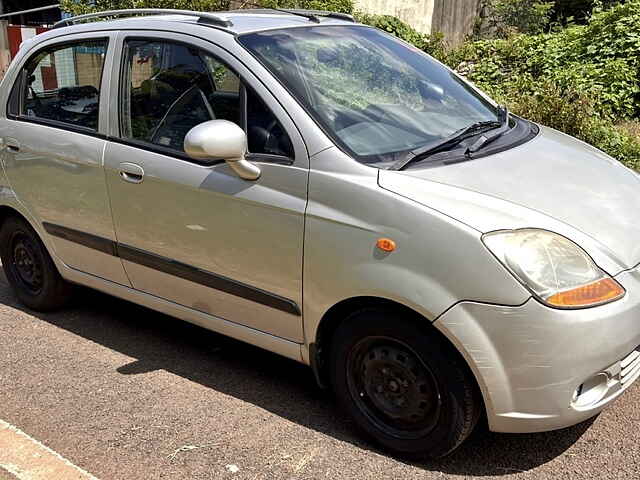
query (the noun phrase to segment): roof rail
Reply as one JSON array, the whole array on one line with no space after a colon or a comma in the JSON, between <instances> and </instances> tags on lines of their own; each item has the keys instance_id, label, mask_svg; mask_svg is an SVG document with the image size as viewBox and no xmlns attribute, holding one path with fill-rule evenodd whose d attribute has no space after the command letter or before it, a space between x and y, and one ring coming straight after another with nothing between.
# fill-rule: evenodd
<instances>
[{"instance_id":1,"label":"roof rail","mask_svg":"<svg viewBox=\"0 0 640 480\"><path fill-rule=\"evenodd\" d=\"M319 23L319 17L324 17L333 18L356 23L355 17L349 14L338 12L334 12L322 10L308 9L290 9L271 7L264 7L256 3L246 1L242 4L245 6L257 7L252 9L242 8L230 11L233 13L247 12L257 14L266 13L270 11L275 11L288 14L301 16L307 18L315 23Z\"/></svg>"},{"instance_id":2,"label":"roof rail","mask_svg":"<svg viewBox=\"0 0 640 480\"><path fill-rule=\"evenodd\" d=\"M334 12L321 10L307 9L285 9L267 8L267 10L276 10L281 12L299 15L304 14L311 16L333 18L351 22L355 23L356 21L353 15L348 14L339 12Z\"/></svg>"},{"instance_id":3,"label":"roof rail","mask_svg":"<svg viewBox=\"0 0 640 480\"><path fill-rule=\"evenodd\" d=\"M198 17L200 22L224 27L228 27L232 26L232 22L217 15L205 12L196 12L188 10L166 9L122 9L120 10L113 10L87 14L77 16L61 20L55 23L52 28L56 28L73 25L84 21L101 18L118 17L132 17L140 15L164 15L169 14L182 15L194 17Z\"/></svg>"},{"instance_id":4,"label":"roof rail","mask_svg":"<svg viewBox=\"0 0 640 480\"><path fill-rule=\"evenodd\" d=\"M329 13L319 14L322 16L326 16L326 17L339 19L356 23L356 20L354 16L346 13L336 12L327 12Z\"/></svg>"}]
</instances>

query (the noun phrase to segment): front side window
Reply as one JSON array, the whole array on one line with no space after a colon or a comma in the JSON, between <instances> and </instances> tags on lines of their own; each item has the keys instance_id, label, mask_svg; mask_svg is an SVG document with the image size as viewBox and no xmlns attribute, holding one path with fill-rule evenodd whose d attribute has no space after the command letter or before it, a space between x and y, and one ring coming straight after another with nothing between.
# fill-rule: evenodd
<instances>
[{"instance_id":1,"label":"front side window","mask_svg":"<svg viewBox=\"0 0 640 480\"><path fill-rule=\"evenodd\" d=\"M23 81L22 98L19 114L26 117L47 121L59 122L84 129L98 130L98 122L100 87L107 44L107 40L91 40L47 48L34 55L27 63L20 77Z\"/></svg>"},{"instance_id":2,"label":"front side window","mask_svg":"<svg viewBox=\"0 0 640 480\"><path fill-rule=\"evenodd\" d=\"M356 159L367 163L393 161L407 152L445 137L476 122L498 121L498 111L477 92L435 61L421 52L376 29L359 26L323 26L265 31L241 35L238 40L281 81L334 140Z\"/></svg>"},{"instance_id":3,"label":"front side window","mask_svg":"<svg viewBox=\"0 0 640 480\"><path fill-rule=\"evenodd\" d=\"M123 78L121 92L120 118L121 136L126 139L166 148L180 153L184 152L184 139L189 130L201 123L216 119L228 120L242 127L246 118L249 148L252 153L264 153L291 157L290 141L279 123L258 97L247 89L246 93L240 78L229 68L206 52L184 44L151 39L132 39L125 42ZM246 102L241 101L246 94Z\"/></svg>"}]
</instances>

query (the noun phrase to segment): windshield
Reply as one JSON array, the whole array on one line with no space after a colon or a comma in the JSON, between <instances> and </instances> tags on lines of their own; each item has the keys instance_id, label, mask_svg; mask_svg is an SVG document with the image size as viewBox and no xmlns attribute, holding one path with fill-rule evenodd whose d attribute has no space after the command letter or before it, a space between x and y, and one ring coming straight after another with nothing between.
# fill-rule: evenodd
<instances>
[{"instance_id":1,"label":"windshield","mask_svg":"<svg viewBox=\"0 0 640 480\"><path fill-rule=\"evenodd\" d=\"M370 163L395 161L410 151L443 138L474 123L499 120L499 111L480 94L437 62L417 49L373 28L358 26L320 26L314 27L285 29L246 34L239 37L240 43L257 57L290 91L340 147L359 161Z\"/></svg>"}]
</instances>

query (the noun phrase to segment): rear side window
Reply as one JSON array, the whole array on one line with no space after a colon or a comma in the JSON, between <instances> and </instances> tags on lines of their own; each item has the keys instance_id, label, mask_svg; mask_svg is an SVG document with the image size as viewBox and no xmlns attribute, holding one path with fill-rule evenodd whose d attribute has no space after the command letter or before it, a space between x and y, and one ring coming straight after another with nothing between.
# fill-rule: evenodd
<instances>
[{"instance_id":1,"label":"rear side window","mask_svg":"<svg viewBox=\"0 0 640 480\"><path fill-rule=\"evenodd\" d=\"M39 120L56 122L94 131L98 129L100 87L107 44L107 40L91 40L47 48L35 54L27 63L21 75L22 85L19 111L21 116Z\"/></svg>"}]
</instances>

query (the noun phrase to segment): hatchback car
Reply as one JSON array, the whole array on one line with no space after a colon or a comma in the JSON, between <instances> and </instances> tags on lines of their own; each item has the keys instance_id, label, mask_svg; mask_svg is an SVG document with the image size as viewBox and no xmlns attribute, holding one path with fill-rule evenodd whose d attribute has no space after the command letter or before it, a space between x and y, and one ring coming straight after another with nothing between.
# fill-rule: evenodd
<instances>
[{"instance_id":1,"label":"hatchback car","mask_svg":"<svg viewBox=\"0 0 640 480\"><path fill-rule=\"evenodd\" d=\"M379 444L397 453L442 456L459 446L483 415L494 432L530 432L557 429L591 418L633 384L640 374L640 177L600 151L577 140L509 113L457 74L410 45L343 15L303 11L255 11L208 13L138 9L70 18L23 44L1 85L0 253L6 276L22 303L35 310L51 310L66 304L74 283L91 287L253 344L311 366L319 383L330 387L355 424Z\"/></svg>"}]
</instances>

